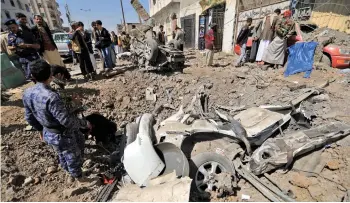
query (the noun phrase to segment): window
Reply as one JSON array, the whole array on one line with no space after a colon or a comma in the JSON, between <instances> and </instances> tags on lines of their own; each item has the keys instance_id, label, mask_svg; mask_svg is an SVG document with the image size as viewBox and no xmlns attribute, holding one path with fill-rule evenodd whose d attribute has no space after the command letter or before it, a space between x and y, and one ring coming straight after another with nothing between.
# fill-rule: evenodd
<instances>
[{"instance_id":1,"label":"window","mask_svg":"<svg viewBox=\"0 0 350 203\"><path fill-rule=\"evenodd\" d=\"M45 13L41 13L40 15L44 18L45 17Z\"/></svg>"},{"instance_id":2,"label":"window","mask_svg":"<svg viewBox=\"0 0 350 203\"><path fill-rule=\"evenodd\" d=\"M8 19L11 19L11 15L10 15L9 11L5 10L5 14Z\"/></svg>"},{"instance_id":3,"label":"window","mask_svg":"<svg viewBox=\"0 0 350 203\"><path fill-rule=\"evenodd\" d=\"M31 25L32 24L34 24L33 18L30 18Z\"/></svg>"},{"instance_id":4,"label":"window","mask_svg":"<svg viewBox=\"0 0 350 203\"><path fill-rule=\"evenodd\" d=\"M17 2L19 9L24 10L22 4L19 0L17 0Z\"/></svg>"},{"instance_id":5,"label":"window","mask_svg":"<svg viewBox=\"0 0 350 203\"><path fill-rule=\"evenodd\" d=\"M55 43L64 43L68 41L69 39L69 35L67 34L56 34L55 33L54 38ZM58 27L57 24L54 26Z\"/></svg>"},{"instance_id":6,"label":"window","mask_svg":"<svg viewBox=\"0 0 350 203\"><path fill-rule=\"evenodd\" d=\"M26 3L25 5L26 11L29 12L30 12L30 9L28 5Z\"/></svg>"},{"instance_id":7,"label":"window","mask_svg":"<svg viewBox=\"0 0 350 203\"><path fill-rule=\"evenodd\" d=\"M14 7L15 7L14 1L12 0L10 0L11 5Z\"/></svg>"},{"instance_id":8,"label":"window","mask_svg":"<svg viewBox=\"0 0 350 203\"><path fill-rule=\"evenodd\" d=\"M2 3L5 3L5 0L1 0Z\"/></svg>"}]
</instances>

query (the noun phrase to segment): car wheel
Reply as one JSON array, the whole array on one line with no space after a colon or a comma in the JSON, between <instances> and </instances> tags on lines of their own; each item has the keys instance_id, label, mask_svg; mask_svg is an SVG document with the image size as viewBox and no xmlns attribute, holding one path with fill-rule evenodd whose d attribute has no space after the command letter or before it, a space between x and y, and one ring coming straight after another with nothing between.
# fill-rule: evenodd
<instances>
[{"instance_id":1,"label":"car wheel","mask_svg":"<svg viewBox=\"0 0 350 203\"><path fill-rule=\"evenodd\" d=\"M234 168L230 160L223 156L213 152L203 152L205 153L200 153L191 158L190 165L190 177L193 179L192 186L197 193L201 194L205 194L207 190L211 191L215 191L219 189L217 176L222 173L228 172L229 173L235 173Z\"/></svg>"},{"instance_id":2,"label":"car wheel","mask_svg":"<svg viewBox=\"0 0 350 203\"><path fill-rule=\"evenodd\" d=\"M323 55L321 59L321 62L325 64L329 67L332 67L331 59L328 55L324 54Z\"/></svg>"},{"instance_id":3,"label":"car wheel","mask_svg":"<svg viewBox=\"0 0 350 203\"><path fill-rule=\"evenodd\" d=\"M156 61L156 60L158 56L158 44L156 40L152 39L147 39L145 43L144 55L147 60L150 61Z\"/></svg>"},{"instance_id":4,"label":"car wheel","mask_svg":"<svg viewBox=\"0 0 350 203\"><path fill-rule=\"evenodd\" d=\"M126 135L127 139L126 146L135 141L138 133L138 124L136 123L130 123L126 125Z\"/></svg>"}]
</instances>

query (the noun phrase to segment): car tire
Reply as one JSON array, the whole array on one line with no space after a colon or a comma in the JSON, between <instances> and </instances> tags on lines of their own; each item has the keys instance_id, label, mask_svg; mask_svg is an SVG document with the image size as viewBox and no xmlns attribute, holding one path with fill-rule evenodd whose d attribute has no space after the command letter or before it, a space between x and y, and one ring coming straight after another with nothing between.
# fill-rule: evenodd
<instances>
[{"instance_id":1,"label":"car tire","mask_svg":"<svg viewBox=\"0 0 350 203\"><path fill-rule=\"evenodd\" d=\"M327 54L323 54L322 59L321 57L321 62L325 64L329 67L332 67L332 65L331 59Z\"/></svg>"},{"instance_id":2,"label":"car tire","mask_svg":"<svg viewBox=\"0 0 350 203\"><path fill-rule=\"evenodd\" d=\"M208 188L208 185L203 184L205 185L200 186L200 182L206 178L208 178L201 172L203 169L209 169L206 167L213 167L216 163L217 167L214 172L217 174L224 172L235 173L235 171L231 161L227 158L214 152L203 152L191 157L190 162L190 178L192 178L193 179L192 184L193 192L194 192L198 195L204 197L202 198L207 198L209 194L205 192L205 188ZM211 188L214 189L215 191L215 188ZM213 168L210 169L213 170Z\"/></svg>"},{"instance_id":3,"label":"car tire","mask_svg":"<svg viewBox=\"0 0 350 203\"><path fill-rule=\"evenodd\" d=\"M149 61L154 61L152 62L156 61L156 60L158 56L158 44L156 40L152 39L146 39L145 44L146 44L145 47L144 53L145 58Z\"/></svg>"},{"instance_id":4,"label":"car tire","mask_svg":"<svg viewBox=\"0 0 350 203\"><path fill-rule=\"evenodd\" d=\"M136 123L130 123L126 125L126 138L127 136L126 146L135 141L138 133L138 124Z\"/></svg>"}]
</instances>

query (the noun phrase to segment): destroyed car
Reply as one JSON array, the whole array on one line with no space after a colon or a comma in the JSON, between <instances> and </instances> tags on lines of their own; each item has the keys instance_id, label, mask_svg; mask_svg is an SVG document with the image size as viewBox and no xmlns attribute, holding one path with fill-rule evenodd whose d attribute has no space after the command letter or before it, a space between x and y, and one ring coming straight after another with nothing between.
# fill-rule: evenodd
<instances>
[{"instance_id":1,"label":"destroyed car","mask_svg":"<svg viewBox=\"0 0 350 203\"><path fill-rule=\"evenodd\" d=\"M277 131L283 132L281 128L297 113L300 113L301 109L295 109L301 102L314 94L320 93L313 89L306 89L302 95L292 101L290 105L286 106L266 106L249 108L233 117L224 114L215 109L215 113L209 113L208 108L208 96L200 89L197 94L193 98L191 103L185 111L181 105L180 111L156 125L152 114L145 114L132 123L128 124L126 129L127 139L127 145L124 151L124 157L123 162L126 170L133 181L141 186L146 186L152 178L170 173L175 170L179 177L188 175L193 179L192 188L201 194L205 194L207 191L232 192L237 186L237 178L232 162L237 157L244 156L246 150L249 155L252 153L251 146L260 145Z\"/></svg>"},{"instance_id":2,"label":"destroyed car","mask_svg":"<svg viewBox=\"0 0 350 203\"><path fill-rule=\"evenodd\" d=\"M135 37L132 41L130 49L131 54L130 58L134 65L139 67L142 70L148 71L167 70L178 71L182 72L185 60L183 52L177 49L173 46L167 45L159 45L157 41L154 39L153 32L153 28L155 25L154 19L150 17L138 0L131 0L131 3L139 16L143 18L144 22L141 29L142 31L141 36Z\"/></svg>"}]
</instances>

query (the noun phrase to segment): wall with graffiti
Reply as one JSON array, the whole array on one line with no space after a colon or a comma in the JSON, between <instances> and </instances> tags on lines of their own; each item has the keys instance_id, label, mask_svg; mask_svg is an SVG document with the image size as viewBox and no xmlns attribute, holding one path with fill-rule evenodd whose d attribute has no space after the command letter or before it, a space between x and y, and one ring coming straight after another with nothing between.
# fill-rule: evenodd
<instances>
[{"instance_id":1,"label":"wall with graffiti","mask_svg":"<svg viewBox=\"0 0 350 203\"><path fill-rule=\"evenodd\" d=\"M253 25L258 24L258 22L264 18L264 16L271 14L275 11L274 10L278 8L282 10L282 12L285 10L289 9L290 1L288 0L287 1L283 1L278 3L265 6L261 7L262 8L258 7L253 9L240 12L239 11L238 18L238 26L236 32L236 37L239 32L241 28L245 23L247 19L247 18L251 17L253 20Z\"/></svg>"}]
</instances>

